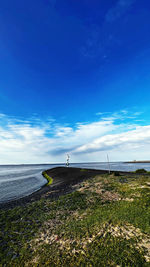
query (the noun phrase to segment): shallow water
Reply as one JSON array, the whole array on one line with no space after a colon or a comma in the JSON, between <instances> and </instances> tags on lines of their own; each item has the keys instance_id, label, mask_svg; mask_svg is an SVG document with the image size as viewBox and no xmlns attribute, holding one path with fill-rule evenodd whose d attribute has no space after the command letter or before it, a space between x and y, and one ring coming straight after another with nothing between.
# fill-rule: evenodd
<instances>
[{"instance_id":1,"label":"shallow water","mask_svg":"<svg viewBox=\"0 0 150 267\"><path fill-rule=\"evenodd\" d=\"M5 202L23 197L28 195L36 191L42 187L43 185L47 183L47 180L41 175L42 171L48 169L53 168L57 166L64 166L64 164L58 164L54 165L50 164L51 165L45 164L47 165L41 165L0 165L0 203ZM110 163L110 169L114 171L116 170L123 171L135 171L136 169L143 168L150 171L150 163L132 163L112 162L114 163ZM109 169L108 164L109 163L80 163L76 164L70 164L71 167L76 167L96 169L100 169L107 170Z\"/></svg>"},{"instance_id":2,"label":"shallow water","mask_svg":"<svg viewBox=\"0 0 150 267\"><path fill-rule=\"evenodd\" d=\"M43 185L47 183L47 181L42 175L42 171L51 168L56 167L56 165L10 165L0 166L0 203L20 198L28 195L40 189Z\"/></svg>"}]
</instances>

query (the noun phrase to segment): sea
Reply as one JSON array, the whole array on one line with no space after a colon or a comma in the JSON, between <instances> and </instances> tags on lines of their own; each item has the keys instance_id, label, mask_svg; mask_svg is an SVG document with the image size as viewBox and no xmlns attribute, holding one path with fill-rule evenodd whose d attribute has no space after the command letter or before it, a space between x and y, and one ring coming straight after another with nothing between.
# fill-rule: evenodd
<instances>
[{"instance_id":1,"label":"sea","mask_svg":"<svg viewBox=\"0 0 150 267\"><path fill-rule=\"evenodd\" d=\"M0 203L3 203L18 199L27 196L40 189L43 185L47 183L47 181L42 175L42 171L56 167L61 166L65 166L65 164L40 164L30 165L24 164L26 165L0 165ZM110 162L109 165L105 162L95 163L74 163L70 164L70 167L76 167L94 169L105 170L109 170L109 167L113 171L134 171L138 169L143 168L150 172L150 163L132 163L114 162Z\"/></svg>"}]
</instances>

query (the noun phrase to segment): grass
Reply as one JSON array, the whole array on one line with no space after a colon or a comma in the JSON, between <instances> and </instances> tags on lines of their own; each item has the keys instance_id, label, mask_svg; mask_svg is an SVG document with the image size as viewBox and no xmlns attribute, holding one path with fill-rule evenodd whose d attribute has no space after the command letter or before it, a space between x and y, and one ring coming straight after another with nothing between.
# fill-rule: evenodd
<instances>
[{"instance_id":1,"label":"grass","mask_svg":"<svg viewBox=\"0 0 150 267\"><path fill-rule=\"evenodd\" d=\"M132 176L120 177L113 175L103 175L92 178L72 187L76 190L72 193L61 197L55 201L43 197L42 199L29 204L23 207L18 207L7 210L0 210L0 266L118 266L149 266L150 262L150 241L149 237L150 233L150 191L149 187L150 183L150 176Z\"/></svg>"},{"instance_id":2,"label":"grass","mask_svg":"<svg viewBox=\"0 0 150 267\"><path fill-rule=\"evenodd\" d=\"M148 170L142 169L138 169L134 172L140 174L150 174L150 172L146 171Z\"/></svg>"},{"instance_id":3,"label":"grass","mask_svg":"<svg viewBox=\"0 0 150 267\"><path fill-rule=\"evenodd\" d=\"M89 170L85 169L81 169L80 171L83 172L87 172Z\"/></svg>"},{"instance_id":4,"label":"grass","mask_svg":"<svg viewBox=\"0 0 150 267\"><path fill-rule=\"evenodd\" d=\"M42 174L43 175L45 179L47 179L48 182L47 185L51 185L53 181L52 177L49 177L47 173L45 172L47 171L43 171Z\"/></svg>"}]
</instances>

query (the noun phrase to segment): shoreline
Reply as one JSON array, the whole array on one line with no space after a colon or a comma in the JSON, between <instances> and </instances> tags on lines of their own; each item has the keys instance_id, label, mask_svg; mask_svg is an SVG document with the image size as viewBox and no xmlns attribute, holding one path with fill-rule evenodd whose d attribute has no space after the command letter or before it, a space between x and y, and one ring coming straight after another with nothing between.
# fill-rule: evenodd
<instances>
[{"instance_id":1,"label":"shoreline","mask_svg":"<svg viewBox=\"0 0 150 267\"><path fill-rule=\"evenodd\" d=\"M17 206L26 206L26 205L39 200L42 198L46 198L57 199L61 196L70 193L74 191L72 187L72 185L78 184L79 183L89 178L92 178L92 176L104 174L109 174L108 170L86 169L70 167L69 168L65 167L57 167L50 169L46 170L42 173L43 178L47 179L47 183L43 185L40 189L26 196L24 196L15 200L5 201L7 202L0 203L0 209L8 209L13 208ZM115 173L117 173L121 175L127 175L131 174L134 175L134 173L129 172L115 171L111 171L110 174ZM45 172L48 177L46 178L43 174ZM49 176L50 179L48 179ZM135 174L138 175L140 174Z\"/></svg>"},{"instance_id":2,"label":"shoreline","mask_svg":"<svg viewBox=\"0 0 150 267\"><path fill-rule=\"evenodd\" d=\"M24 206L32 202L40 200L42 197L45 198L47 197L53 199L58 199L60 195L61 196L72 192L73 191L72 186L89 178L93 175L100 174L106 174L109 172L106 170L84 169L80 168L68 167L70 168L62 167L57 167L55 168L49 169L44 171L47 175L53 179L53 184L52 182L49 186L48 183L49 183L48 179L43 176L44 179L47 179L48 182L45 184L38 190L34 192L29 195L13 200L5 201L7 202L0 203L0 209L7 209L12 208L18 206ZM79 176L79 171L83 171L81 170L85 170L86 174L86 178L84 174L80 175ZM69 179L69 176L72 176L72 172L75 174L72 179ZM66 176L66 180L65 178L64 176ZM68 172L69 169L69 174Z\"/></svg>"},{"instance_id":3,"label":"shoreline","mask_svg":"<svg viewBox=\"0 0 150 267\"><path fill-rule=\"evenodd\" d=\"M140 161L137 160L133 161L127 161L123 163L133 163L131 164L138 163L150 163L150 160L144 161Z\"/></svg>"}]
</instances>

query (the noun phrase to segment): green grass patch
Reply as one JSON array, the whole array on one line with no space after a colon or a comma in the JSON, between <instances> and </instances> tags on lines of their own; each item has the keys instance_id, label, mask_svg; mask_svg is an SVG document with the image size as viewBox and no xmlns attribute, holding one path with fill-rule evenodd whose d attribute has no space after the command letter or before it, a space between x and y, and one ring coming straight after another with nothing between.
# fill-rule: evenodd
<instances>
[{"instance_id":1,"label":"green grass patch","mask_svg":"<svg viewBox=\"0 0 150 267\"><path fill-rule=\"evenodd\" d=\"M53 181L52 177L49 177L47 173L45 172L47 171L43 171L42 174L44 177L45 178L46 178L48 182L47 185L51 185Z\"/></svg>"},{"instance_id":2,"label":"green grass patch","mask_svg":"<svg viewBox=\"0 0 150 267\"><path fill-rule=\"evenodd\" d=\"M61 197L57 200L47 199L44 198L24 206L6 210L0 210L0 266L99 266L149 266L149 262L145 259L148 252L144 246L140 246L141 240L148 238L150 233L150 190L149 188L150 176L118 176L101 175L80 183L76 188L75 192ZM118 199L112 198L113 194L118 194ZM131 229L133 234L128 236L128 231L130 235Z\"/></svg>"},{"instance_id":3,"label":"green grass patch","mask_svg":"<svg viewBox=\"0 0 150 267\"><path fill-rule=\"evenodd\" d=\"M80 172L87 172L89 170L85 169L81 169Z\"/></svg>"},{"instance_id":4,"label":"green grass patch","mask_svg":"<svg viewBox=\"0 0 150 267\"><path fill-rule=\"evenodd\" d=\"M137 169L135 172L135 173L140 174L149 174L150 176L150 172L144 169Z\"/></svg>"}]
</instances>

